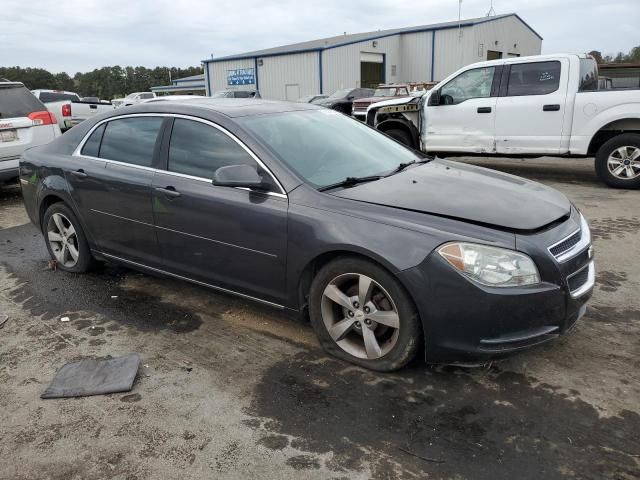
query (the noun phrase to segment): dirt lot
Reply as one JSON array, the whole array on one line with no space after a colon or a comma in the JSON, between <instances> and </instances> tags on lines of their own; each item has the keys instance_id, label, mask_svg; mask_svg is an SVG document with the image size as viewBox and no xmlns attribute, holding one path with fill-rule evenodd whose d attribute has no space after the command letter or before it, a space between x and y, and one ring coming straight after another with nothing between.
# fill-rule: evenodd
<instances>
[{"instance_id":1,"label":"dirt lot","mask_svg":"<svg viewBox=\"0 0 640 480\"><path fill-rule=\"evenodd\" d=\"M111 265L91 275L78 276L50 270L43 239L27 219L17 190L0 192L0 312L11 317L0 333L0 479L290 478L371 478L538 479L542 478L623 479L640 477L640 192L609 190L595 180L590 160L472 160L477 163L535 179L560 189L585 212L593 228L598 271L597 286L586 316L569 336L511 359L480 368L428 367L418 362L398 373L377 375L327 357L320 351L309 326L284 318L279 312L185 283L151 277ZM63 400L40 400L39 396L63 363L83 358L116 356L137 351L144 360L131 393Z\"/></svg>"}]
</instances>

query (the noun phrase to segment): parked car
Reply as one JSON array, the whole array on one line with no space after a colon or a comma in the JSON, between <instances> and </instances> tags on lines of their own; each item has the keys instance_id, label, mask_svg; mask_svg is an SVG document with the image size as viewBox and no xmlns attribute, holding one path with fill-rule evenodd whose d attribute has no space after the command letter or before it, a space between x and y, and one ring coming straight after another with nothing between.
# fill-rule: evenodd
<instances>
[{"instance_id":1,"label":"parked car","mask_svg":"<svg viewBox=\"0 0 640 480\"><path fill-rule=\"evenodd\" d=\"M128 95L124 98L120 98L112 99L111 102L114 106L114 108L119 108L125 106L129 106L137 104L149 99L155 98L156 94L152 92L135 92Z\"/></svg>"},{"instance_id":2,"label":"parked car","mask_svg":"<svg viewBox=\"0 0 640 480\"><path fill-rule=\"evenodd\" d=\"M371 104L385 100L408 97L410 94L410 87L406 84L393 84L391 85L382 85L376 88L372 96L358 99L353 101L352 112L353 117L363 121L366 120L367 109Z\"/></svg>"},{"instance_id":3,"label":"parked car","mask_svg":"<svg viewBox=\"0 0 640 480\"><path fill-rule=\"evenodd\" d=\"M463 68L443 80L440 85L420 98L387 101L372 105L368 111L367 122L403 143L426 152L445 152L449 155L460 154L473 154L509 157L536 156L578 157L595 156L595 167L599 178L609 186L620 188L640 188L640 90L622 89L598 90L598 68L594 59L585 55L560 54L505 59L478 63Z\"/></svg>"},{"instance_id":4,"label":"parked car","mask_svg":"<svg viewBox=\"0 0 640 480\"><path fill-rule=\"evenodd\" d=\"M42 231L50 254L61 270L84 273L98 260L109 260L145 271L175 277L254 300L296 315L307 312L323 347L333 355L381 372L400 368L414 356L424 341L427 362L474 361L506 355L565 334L584 313L595 282L590 233L586 220L564 195L549 187L500 172L432 158L405 147L352 118L314 105L256 100L196 99L179 104L164 102L134 106L123 113L116 111L83 123L49 145L28 150L22 156L20 173L25 205L32 222Z\"/></svg>"},{"instance_id":5,"label":"parked car","mask_svg":"<svg viewBox=\"0 0 640 480\"><path fill-rule=\"evenodd\" d=\"M255 90L242 90L229 89L225 90L219 91L210 96L213 98L249 98L260 99L261 97L259 91Z\"/></svg>"},{"instance_id":6,"label":"parked car","mask_svg":"<svg viewBox=\"0 0 640 480\"><path fill-rule=\"evenodd\" d=\"M312 103L317 100L321 100L326 98L329 96L322 94L310 94L312 95L307 95L302 97L297 100L296 101L300 103Z\"/></svg>"},{"instance_id":7,"label":"parked car","mask_svg":"<svg viewBox=\"0 0 640 480\"><path fill-rule=\"evenodd\" d=\"M347 89L342 89L335 92L335 93L324 99L313 101L312 103L341 112L348 115L351 115L353 102L355 100L372 96L375 90L368 88L349 88Z\"/></svg>"},{"instance_id":8,"label":"parked car","mask_svg":"<svg viewBox=\"0 0 640 480\"><path fill-rule=\"evenodd\" d=\"M188 100L196 98L207 98L200 95L166 95L164 96L158 96L154 98L142 101L142 103L151 103L158 102L173 101L177 101Z\"/></svg>"},{"instance_id":9,"label":"parked car","mask_svg":"<svg viewBox=\"0 0 640 480\"><path fill-rule=\"evenodd\" d=\"M38 89L31 92L46 105L49 110L55 114L62 132L96 115L113 109L115 107L109 103L100 102L95 96L96 101L88 100L90 101L82 100L77 93L67 91Z\"/></svg>"},{"instance_id":10,"label":"parked car","mask_svg":"<svg viewBox=\"0 0 640 480\"><path fill-rule=\"evenodd\" d=\"M20 82L12 82L2 79L0 83L0 185L16 181L18 177L18 161L21 154L28 148L45 144L61 135L55 116Z\"/></svg>"}]
</instances>

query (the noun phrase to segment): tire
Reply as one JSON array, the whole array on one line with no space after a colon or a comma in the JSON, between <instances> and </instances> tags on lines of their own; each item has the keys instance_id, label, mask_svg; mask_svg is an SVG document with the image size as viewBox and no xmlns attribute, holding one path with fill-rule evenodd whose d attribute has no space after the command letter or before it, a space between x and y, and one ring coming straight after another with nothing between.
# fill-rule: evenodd
<instances>
[{"instance_id":1,"label":"tire","mask_svg":"<svg viewBox=\"0 0 640 480\"><path fill-rule=\"evenodd\" d=\"M636 134L628 133L619 135L610 139L601 146L596 153L595 162L596 173L601 180L609 186L615 188L636 189L640 189L640 134Z\"/></svg>"},{"instance_id":2,"label":"tire","mask_svg":"<svg viewBox=\"0 0 640 480\"><path fill-rule=\"evenodd\" d=\"M57 268L68 272L81 273L89 271L95 266L96 262L91 253L85 234L79 221L71 209L61 201L51 205L46 211L42 220L42 230L49 253Z\"/></svg>"},{"instance_id":3,"label":"tire","mask_svg":"<svg viewBox=\"0 0 640 480\"><path fill-rule=\"evenodd\" d=\"M411 137L409 133L405 130L399 129L391 129L385 132L387 135L391 137L398 142L410 148L414 148L413 142Z\"/></svg>"},{"instance_id":4,"label":"tire","mask_svg":"<svg viewBox=\"0 0 640 480\"><path fill-rule=\"evenodd\" d=\"M382 372L397 370L413 359L422 343L422 331L417 310L410 296L395 277L383 268L368 260L350 257L342 257L332 261L320 269L312 281L309 300L310 320L322 347L329 354L369 369ZM358 292L362 284L365 295ZM365 297L365 305L358 304ZM353 301L359 302L354 306ZM371 339L372 334L375 344Z\"/></svg>"}]
</instances>

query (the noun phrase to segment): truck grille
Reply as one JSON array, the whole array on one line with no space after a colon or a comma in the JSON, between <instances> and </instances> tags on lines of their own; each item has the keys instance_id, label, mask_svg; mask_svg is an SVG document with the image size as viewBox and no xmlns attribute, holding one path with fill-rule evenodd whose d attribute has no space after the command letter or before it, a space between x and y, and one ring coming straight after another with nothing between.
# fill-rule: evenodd
<instances>
[{"instance_id":1,"label":"truck grille","mask_svg":"<svg viewBox=\"0 0 640 480\"><path fill-rule=\"evenodd\" d=\"M367 108L369 104L367 103L355 103L354 101L353 106L353 110L356 111L365 111Z\"/></svg>"}]
</instances>

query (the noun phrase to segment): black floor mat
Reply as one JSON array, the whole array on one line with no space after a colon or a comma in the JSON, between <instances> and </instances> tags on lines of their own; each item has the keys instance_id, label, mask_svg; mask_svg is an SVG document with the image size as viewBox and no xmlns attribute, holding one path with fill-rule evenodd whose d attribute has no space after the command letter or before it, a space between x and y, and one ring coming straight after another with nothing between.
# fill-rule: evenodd
<instances>
[{"instance_id":1,"label":"black floor mat","mask_svg":"<svg viewBox=\"0 0 640 480\"><path fill-rule=\"evenodd\" d=\"M42 399L86 396L131 391L140 362L139 354L133 353L125 356L111 359L101 360L88 359L66 364L57 372L53 381L41 396Z\"/></svg>"}]
</instances>

